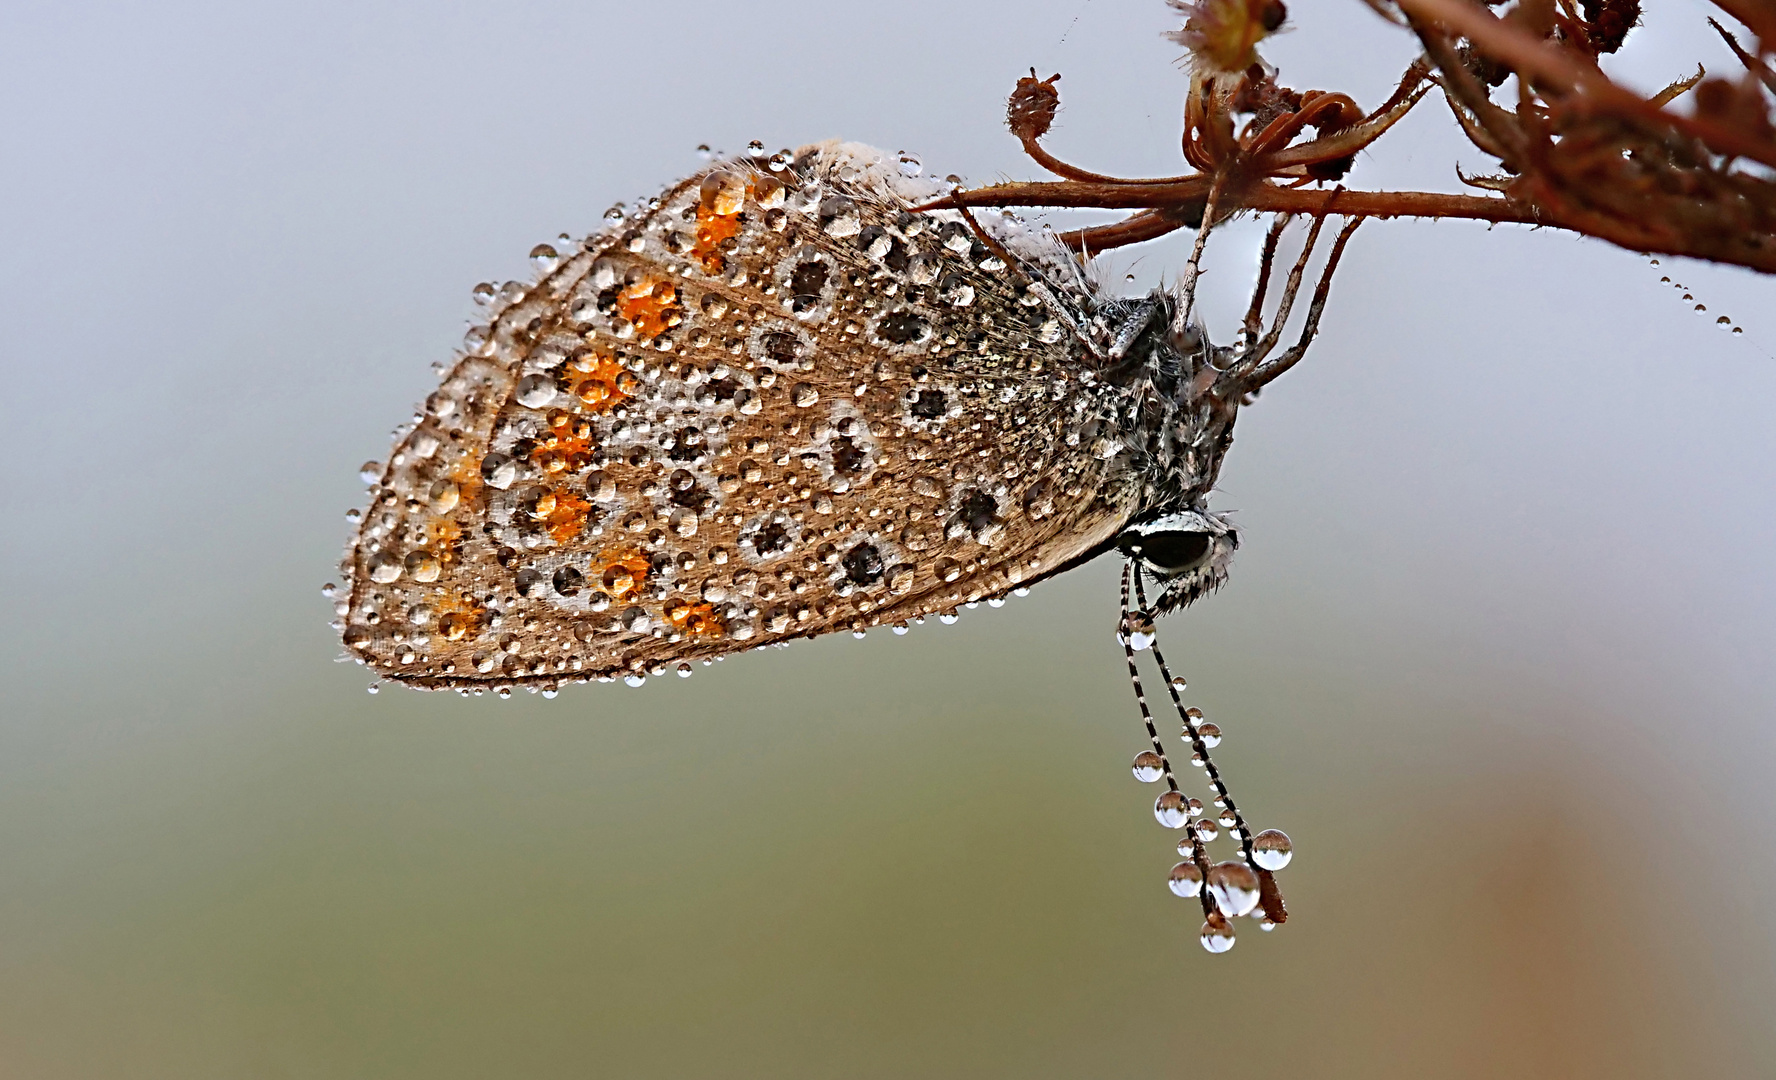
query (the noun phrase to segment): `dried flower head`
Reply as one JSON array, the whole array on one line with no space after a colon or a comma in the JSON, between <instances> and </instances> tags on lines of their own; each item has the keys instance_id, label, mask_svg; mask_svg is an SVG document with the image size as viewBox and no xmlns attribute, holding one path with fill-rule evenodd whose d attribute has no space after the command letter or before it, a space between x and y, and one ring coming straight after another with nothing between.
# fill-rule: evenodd
<instances>
[{"instance_id":1,"label":"dried flower head","mask_svg":"<svg viewBox=\"0 0 1776 1080\"><path fill-rule=\"evenodd\" d=\"M1038 139L1048 132L1058 109L1059 95L1054 83L1061 77L1058 73L1045 80L1037 78L1033 67L1029 76L1019 78L1007 105L1007 123L1014 135L1021 139Z\"/></svg>"},{"instance_id":2,"label":"dried flower head","mask_svg":"<svg viewBox=\"0 0 1776 1080\"><path fill-rule=\"evenodd\" d=\"M1168 0L1169 6L1187 16L1183 29L1165 35L1171 40L1189 49L1192 68L1202 74L1238 74L1259 61L1254 46L1282 26L1288 14L1283 0Z\"/></svg>"}]
</instances>

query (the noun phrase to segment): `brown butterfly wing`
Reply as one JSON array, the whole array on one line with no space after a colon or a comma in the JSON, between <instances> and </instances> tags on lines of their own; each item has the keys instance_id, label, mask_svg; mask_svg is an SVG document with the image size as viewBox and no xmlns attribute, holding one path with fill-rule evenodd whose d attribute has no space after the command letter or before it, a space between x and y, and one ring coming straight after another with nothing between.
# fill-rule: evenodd
<instances>
[{"instance_id":1,"label":"brown butterfly wing","mask_svg":"<svg viewBox=\"0 0 1776 1080\"><path fill-rule=\"evenodd\" d=\"M1134 491L1114 466L1069 322L1088 317L1092 294L1032 260L1009 265L953 212L907 213L920 191L865 148L823 144L778 173L726 162L664 193L646 215L607 231L507 303L427 402L425 418L397 444L347 561L353 577L344 641L378 673L423 687L465 687L635 675L781 640L907 620L1004 594L1106 544L1127 517Z\"/></svg>"}]
</instances>

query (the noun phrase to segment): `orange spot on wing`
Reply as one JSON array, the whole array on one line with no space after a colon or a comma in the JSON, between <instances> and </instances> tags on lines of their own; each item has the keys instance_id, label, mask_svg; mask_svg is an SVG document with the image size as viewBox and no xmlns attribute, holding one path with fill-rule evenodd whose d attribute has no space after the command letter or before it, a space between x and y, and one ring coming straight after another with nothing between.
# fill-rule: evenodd
<instances>
[{"instance_id":1,"label":"orange spot on wing","mask_svg":"<svg viewBox=\"0 0 1776 1080\"><path fill-rule=\"evenodd\" d=\"M432 602L438 614L437 624L439 635L447 641L457 641L474 635L479 629L485 609L476 605L463 594L439 596Z\"/></svg>"},{"instance_id":2,"label":"orange spot on wing","mask_svg":"<svg viewBox=\"0 0 1776 1080\"><path fill-rule=\"evenodd\" d=\"M554 508L547 516L546 520L550 536L556 543L566 543L578 537L584 527L590 506L590 502L570 492L556 490Z\"/></svg>"},{"instance_id":3,"label":"orange spot on wing","mask_svg":"<svg viewBox=\"0 0 1776 1080\"><path fill-rule=\"evenodd\" d=\"M481 456L463 456L453 464L447 474L447 478L457 485L459 496L459 506L473 505L482 493L482 481L480 472Z\"/></svg>"},{"instance_id":4,"label":"orange spot on wing","mask_svg":"<svg viewBox=\"0 0 1776 1080\"><path fill-rule=\"evenodd\" d=\"M457 560L463 534L461 527L451 518L437 518L427 523L425 527L427 539L425 546L438 553L442 562L451 563Z\"/></svg>"},{"instance_id":5,"label":"orange spot on wing","mask_svg":"<svg viewBox=\"0 0 1776 1080\"><path fill-rule=\"evenodd\" d=\"M608 411L621 401L631 396L636 387L635 376L629 372L609 353L593 353L581 358L571 365L568 374L569 392L576 403L574 407L578 411L595 414Z\"/></svg>"},{"instance_id":6,"label":"orange spot on wing","mask_svg":"<svg viewBox=\"0 0 1776 1080\"><path fill-rule=\"evenodd\" d=\"M706 272L713 274L720 272L725 268L722 243L737 236L740 226L740 215L738 211L728 215L717 214L714 209L700 206L697 212L697 223L696 242L691 251L692 257L698 260Z\"/></svg>"},{"instance_id":7,"label":"orange spot on wing","mask_svg":"<svg viewBox=\"0 0 1776 1080\"><path fill-rule=\"evenodd\" d=\"M691 602L683 600L675 600L667 605L664 612L668 624L692 636L720 637L726 630L725 622L716 614L712 605L705 602Z\"/></svg>"},{"instance_id":8,"label":"orange spot on wing","mask_svg":"<svg viewBox=\"0 0 1776 1080\"><path fill-rule=\"evenodd\" d=\"M601 551L589 567L588 577L615 600L625 602L635 599L651 572L651 565L647 557L635 549L620 549L613 552Z\"/></svg>"},{"instance_id":9,"label":"orange spot on wing","mask_svg":"<svg viewBox=\"0 0 1776 1080\"><path fill-rule=\"evenodd\" d=\"M617 298L617 308L620 315L634 325L639 336L646 338L655 337L682 320L682 309L677 305L676 288L672 283L649 276L644 277L620 291Z\"/></svg>"},{"instance_id":10,"label":"orange spot on wing","mask_svg":"<svg viewBox=\"0 0 1776 1080\"><path fill-rule=\"evenodd\" d=\"M590 463L593 444L591 422L566 412L556 411L550 415L550 429L538 442L530 456L533 463L547 475L578 471Z\"/></svg>"}]
</instances>

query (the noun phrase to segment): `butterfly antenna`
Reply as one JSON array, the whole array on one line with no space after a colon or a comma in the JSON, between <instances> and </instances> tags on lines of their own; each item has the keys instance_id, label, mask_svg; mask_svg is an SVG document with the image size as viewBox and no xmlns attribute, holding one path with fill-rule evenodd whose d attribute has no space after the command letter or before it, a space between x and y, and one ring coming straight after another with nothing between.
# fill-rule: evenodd
<instances>
[{"instance_id":1,"label":"butterfly antenna","mask_svg":"<svg viewBox=\"0 0 1776 1080\"><path fill-rule=\"evenodd\" d=\"M1287 912L1271 871L1259 867L1255 857L1252 834L1212 760L1201 726L1202 712L1183 704L1180 692L1181 681L1173 678L1155 635L1150 647L1183 725L1183 732L1190 740L1217 797L1234 819L1233 830L1237 835L1248 865L1253 867L1260 879L1260 904L1267 917L1278 924L1287 920ZM1142 610L1146 609L1145 589L1137 571L1133 574L1136 600ZM1131 565L1125 567L1125 612L1127 582ZM1201 844L1197 840L1196 849L1200 860ZM1130 651L1129 657L1132 672L1133 656Z\"/></svg>"},{"instance_id":2,"label":"butterfly antenna","mask_svg":"<svg viewBox=\"0 0 1776 1080\"><path fill-rule=\"evenodd\" d=\"M1163 777L1168 787L1156 803L1156 817L1160 816L1161 808L1174 805L1182 820L1182 827L1189 829L1190 804L1179 788L1168 757L1164 749L1145 696L1136 661L1134 641L1138 619L1129 607L1131 575L1135 577L1137 590L1140 583L1133 562L1126 562L1121 583L1121 617L1119 638L1124 648L1129 676L1153 750L1159 759ZM1191 851L1190 859L1205 878L1210 867L1201 841L1192 828L1188 833ZM1200 892L1205 918L1214 913L1213 902L1207 888ZM1149 622L1140 632L1147 633L1152 628Z\"/></svg>"}]
</instances>

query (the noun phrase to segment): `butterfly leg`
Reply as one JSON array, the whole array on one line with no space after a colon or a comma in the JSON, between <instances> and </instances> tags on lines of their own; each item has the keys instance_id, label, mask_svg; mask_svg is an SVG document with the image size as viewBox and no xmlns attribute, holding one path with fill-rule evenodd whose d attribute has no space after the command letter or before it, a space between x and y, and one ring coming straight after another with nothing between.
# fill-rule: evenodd
<instances>
[{"instance_id":1,"label":"butterfly leg","mask_svg":"<svg viewBox=\"0 0 1776 1080\"><path fill-rule=\"evenodd\" d=\"M1328 298L1332 279L1349 239L1366 218L1358 216L1346 221L1334 242L1325 267L1316 286L1304 328L1296 344L1272 362L1255 367L1245 376L1243 389L1248 393L1269 383L1300 361L1317 333L1319 322ZM1282 324L1280 318L1272 334L1280 333Z\"/></svg>"},{"instance_id":2,"label":"butterfly leg","mask_svg":"<svg viewBox=\"0 0 1776 1080\"><path fill-rule=\"evenodd\" d=\"M1248 345L1256 340L1262 329L1262 308L1266 295L1277 248L1283 231L1293 219L1293 214L1285 213L1274 215L1262 248L1259 272L1243 324L1244 337Z\"/></svg>"},{"instance_id":3,"label":"butterfly leg","mask_svg":"<svg viewBox=\"0 0 1776 1080\"><path fill-rule=\"evenodd\" d=\"M1248 350L1234 369L1235 377L1244 378L1266 358L1275 347L1290 315L1307 267L1318 241L1325 220L1323 215L1315 215L1303 248L1286 279L1271 329L1255 342L1249 344ZM1254 297L1254 307L1259 303L1260 297Z\"/></svg>"}]
</instances>

